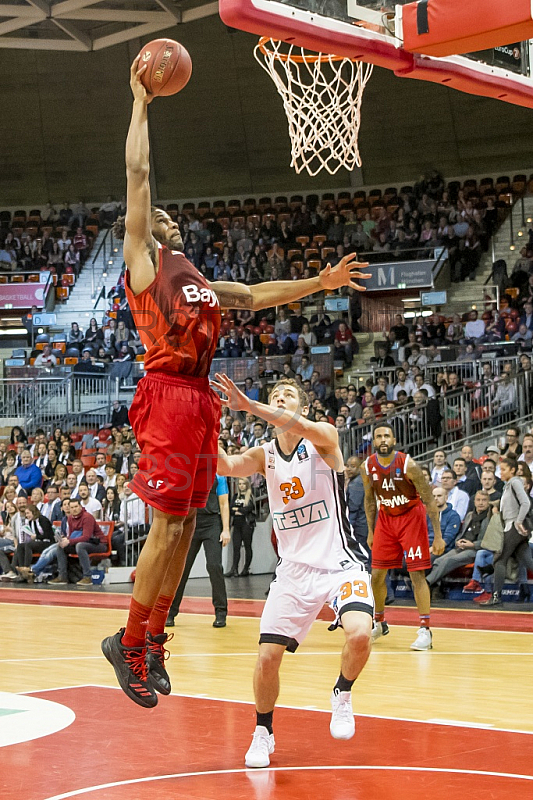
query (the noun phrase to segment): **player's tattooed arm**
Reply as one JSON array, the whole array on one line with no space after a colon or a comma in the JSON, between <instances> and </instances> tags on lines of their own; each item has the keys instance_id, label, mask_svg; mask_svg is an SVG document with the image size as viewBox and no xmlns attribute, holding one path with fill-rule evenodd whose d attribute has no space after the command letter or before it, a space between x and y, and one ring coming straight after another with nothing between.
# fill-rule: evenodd
<instances>
[{"instance_id":1,"label":"player's tattooed arm","mask_svg":"<svg viewBox=\"0 0 533 800\"><path fill-rule=\"evenodd\" d=\"M372 547L375 524L377 513L377 504L375 494L370 479L362 467L360 473L363 482L364 492L364 506L368 527L368 532L367 543L370 548Z\"/></svg>"},{"instance_id":2,"label":"player's tattooed arm","mask_svg":"<svg viewBox=\"0 0 533 800\"><path fill-rule=\"evenodd\" d=\"M222 309L245 309L254 310L253 297L250 287L239 283L220 281L210 283L210 287L216 294Z\"/></svg>"},{"instance_id":3,"label":"player's tattooed arm","mask_svg":"<svg viewBox=\"0 0 533 800\"><path fill-rule=\"evenodd\" d=\"M265 474L265 462L264 451L262 447L255 447L248 450L243 454L228 456L225 452L221 445L219 445L217 468L217 474L228 477L248 477L256 473Z\"/></svg>"},{"instance_id":4,"label":"player's tattooed arm","mask_svg":"<svg viewBox=\"0 0 533 800\"><path fill-rule=\"evenodd\" d=\"M365 287L356 282L370 278L372 274L359 271L369 266L367 262L358 263L356 254L350 254L344 257L333 269L329 263L316 277L295 281L269 281L251 286L229 282L216 282L209 285L217 294L221 308L246 308L255 311L295 302L314 293L325 290L334 290L344 286L348 286L360 292L365 291Z\"/></svg>"},{"instance_id":5,"label":"player's tattooed arm","mask_svg":"<svg viewBox=\"0 0 533 800\"><path fill-rule=\"evenodd\" d=\"M407 476L413 483L419 494L421 499L425 506L433 527L434 534L434 538L431 551L434 555L440 555L444 552L445 544L441 531L440 524L440 515L435 501L433 496L432 489L420 467L411 459L409 459L406 472Z\"/></svg>"}]
</instances>

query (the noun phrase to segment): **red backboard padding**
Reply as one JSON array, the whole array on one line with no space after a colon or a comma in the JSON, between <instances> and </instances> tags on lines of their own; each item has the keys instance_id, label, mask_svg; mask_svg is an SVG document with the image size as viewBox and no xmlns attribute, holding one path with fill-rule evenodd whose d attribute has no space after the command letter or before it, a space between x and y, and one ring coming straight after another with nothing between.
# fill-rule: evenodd
<instances>
[{"instance_id":1,"label":"red backboard padding","mask_svg":"<svg viewBox=\"0 0 533 800\"><path fill-rule=\"evenodd\" d=\"M434 56L445 56L463 54L496 47L533 38L532 0L448 0L422 0L405 5L402 10L404 50ZM422 31L427 21L427 33Z\"/></svg>"}]
</instances>

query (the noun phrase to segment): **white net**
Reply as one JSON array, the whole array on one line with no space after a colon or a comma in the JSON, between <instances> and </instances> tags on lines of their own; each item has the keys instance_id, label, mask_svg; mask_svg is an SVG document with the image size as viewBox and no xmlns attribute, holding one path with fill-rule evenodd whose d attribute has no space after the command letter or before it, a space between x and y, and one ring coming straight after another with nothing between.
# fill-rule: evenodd
<instances>
[{"instance_id":1,"label":"white net","mask_svg":"<svg viewBox=\"0 0 533 800\"><path fill-rule=\"evenodd\" d=\"M373 65L336 56L309 52L301 48L277 40L262 38L254 50L255 59L270 76L282 98L288 120L292 154L291 165L298 174L305 169L313 177L324 168L333 176L341 167L352 170L361 164L358 142L362 96L373 69Z\"/></svg>"}]
</instances>

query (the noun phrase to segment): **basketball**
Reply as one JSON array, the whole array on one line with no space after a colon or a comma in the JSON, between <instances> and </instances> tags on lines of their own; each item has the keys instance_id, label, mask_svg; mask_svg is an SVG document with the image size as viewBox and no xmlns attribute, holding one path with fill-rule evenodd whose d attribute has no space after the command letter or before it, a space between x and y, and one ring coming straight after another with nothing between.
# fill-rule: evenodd
<instances>
[{"instance_id":1,"label":"basketball","mask_svg":"<svg viewBox=\"0 0 533 800\"><path fill-rule=\"evenodd\" d=\"M191 77L192 69L192 62L188 51L176 41L168 39L158 39L150 42L144 46L140 52L139 68L146 64L147 68L141 77L142 82L148 92L156 96L169 96L180 92L186 85Z\"/></svg>"}]
</instances>

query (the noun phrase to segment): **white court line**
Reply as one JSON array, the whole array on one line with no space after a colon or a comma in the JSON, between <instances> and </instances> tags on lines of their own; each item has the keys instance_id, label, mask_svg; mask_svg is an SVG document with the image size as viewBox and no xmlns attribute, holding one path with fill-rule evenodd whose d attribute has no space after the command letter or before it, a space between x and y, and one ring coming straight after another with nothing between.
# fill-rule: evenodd
<instances>
[{"instance_id":1,"label":"white court line","mask_svg":"<svg viewBox=\"0 0 533 800\"><path fill-rule=\"evenodd\" d=\"M356 711L354 716L372 719L377 719L436 725L447 725L456 724L452 721L437 722L434 720L427 720L397 716L371 714L367 714ZM179 692L171 692L171 696L180 697L184 697L192 699L203 699L216 702L242 704L253 706L255 705L254 701L218 697L202 694L194 694ZM90 684L84 684L74 687L66 687L69 688L91 688L112 689L118 691L122 691L119 686L114 685ZM533 735L533 731L497 727L493 726L490 730L528 735ZM304 707L284 704L276 704L276 708L283 708L291 710L301 711ZM478 723L467 723L462 721L458 723L458 727L467 727L478 728ZM321 713L331 714L331 709L323 709L318 707L311 710ZM33 690L33 692L25 692L24 694L34 693L38 694L41 690ZM43 691L55 691L55 689L48 689Z\"/></svg>"},{"instance_id":2,"label":"white court line","mask_svg":"<svg viewBox=\"0 0 533 800\"><path fill-rule=\"evenodd\" d=\"M532 658L533 653L521 652L487 651L444 651L432 650L426 658L433 658L440 655L463 656L503 656ZM89 660L102 660L102 655L91 656L39 657L12 659L0 659L0 663L22 663ZM171 659L184 658L197 658L256 657L258 651L230 653L176 653L171 651ZM290 654L292 659L307 656L322 656L339 658L339 651L299 651L294 654ZM415 659L421 658L420 654L407 650L403 651L387 650L372 650L372 654L405 656Z\"/></svg>"},{"instance_id":3,"label":"white court line","mask_svg":"<svg viewBox=\"0 0 533 800\"><path fill-rule=\"evenodd\" d=\"M438 725L478 728L482 723L470 723L461 721L428 719L427 720L394 716L361 713L356 711L355 716L371 719L377 719L408 722L412 723ZM100 684L81 684L68 686L19 692L17 694L25 695L85 688L109 689L117 691L121 691L120 687ZM193 694L172 692L171 696L195 699L203 699L216 702L250 705L255 705L253 701L216 697L203 694ZM533 731L496 727L492 726L489 730L529 735L533 735ZM303 707L283 704L277 704L277 708L284 708L292 710L302 710ZM309 709L317 712L330 714L332 710L307 707Z\"/></svg>"},{"instance_id":4,"label":"white court line","mask_svg":"<svg viewBox=\"0 0 533 800\"><path fill-rule=\"evenodd\" d=\"M162 775L112 782L84 788L52 796L45 800L64 800L100 790L157 781L184 778L243 774L256 775L273 772L334 771L381 771L449 774L454 775L474 775L492 777L502 777L518 780L533 781L533 775L528 775L490 771L423 767L379 765L369 765L351 766L343 765L329 766L287 767L278 767L263 769L260 772L248 769L215 770Z\"/></svg>"}]
</instances>

